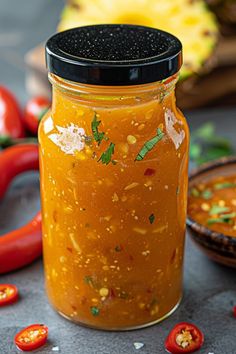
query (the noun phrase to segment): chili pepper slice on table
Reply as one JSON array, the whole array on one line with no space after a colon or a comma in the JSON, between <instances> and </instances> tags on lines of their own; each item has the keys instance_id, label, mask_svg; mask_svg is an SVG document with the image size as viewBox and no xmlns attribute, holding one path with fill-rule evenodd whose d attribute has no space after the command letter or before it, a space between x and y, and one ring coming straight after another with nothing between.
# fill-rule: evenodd
<instances>
[{"instance_id":1,"label":"chili pepper slice on table","mask_svg":"<svg viewBox=\"0 0 236 354\"><path fill-rule=\"evenodd\" d=\"M181 322L175 326L171 331L166 339L165 343L165 347L168 352L172 354L191 353L201 348L204 342L204 336L200 329L194 325L186 322Z\"/></svg>"},{"instance_id":2,"label":"chili pepper slice on table","mask_svg":"<svg viewBox=\"0 0 236 354\"><path fill-rule=\"evenodd\" d=\"M39 170L39 163L38 146L35 144L20 144L8 148L1 152L0 153L0 199L4 195L6 191L8 186L15 176L16 176L23 172L31 170Z\"/></svg>"},{"instance_id":3,"label":"chili pepper slice on table","mask_svg":"<svg viewBox=\"0 0 236 354\"><path fill-rule=\"evenodd\" d=\"M40 256L42 252L41 225L41 213L39 212L36 216L25 225L0 237L0 274L14 270L24 266L30 263ZM1 152L0 153L0 197L2 197L5 193L9 184L15 176L23 172L31 170L38 170L39 166L38 146L34 144L29 144L25 145L16 145L8 148Z\"/></svg>"},{"instance_id":4,"label":"chili pepper slice on table","mask_svg":"<svg viewBox=\"0 0 236 354\"><path fill-rule=\"evenodd\" d=\"M40 96L36 97L35 97L28 101L25 110L24 120L26 128L32 133L36 135L38 130L38 125L43 116L49 108L51 104L51 103L47 98Z\"/></svg>"},{"instance_id":5,"label":"chili pepper slice on table","mask_svg":"<svg viewBox=\"0 0 236 354\"><path fill-rule=\"evenodd\" d=\"M20 349L24 351L31 351L36 349L42 346L46 343L48 335L48 327L42 324L34 324L25 328L18 333L16 335L14 339L15 345Z\"/></svg>"},{"instance_id":6,"label":"chili pepper slice on table","mask_svg":"<svg viewBox=\"0 0 236 354\"><path fill-rule=\"evenodd\" d=\"M0 86L0 136L15 138L21 138L25 136L24 130L24 126L20 109L19 105L12 93L9 90L2 86Z\"/></svg>"},{"instance_id":7,"label":"chili pepper slice on table","mask_svg":"<svg viewBox=\"0 0 236 354\"><path fill-rule=\"evenodd\" d=\"M14 285L10 284L0 284L0 306L5 306L13 303L17 301L19 296L18 292L18 288Z\"/></svg>"}]
</instances>

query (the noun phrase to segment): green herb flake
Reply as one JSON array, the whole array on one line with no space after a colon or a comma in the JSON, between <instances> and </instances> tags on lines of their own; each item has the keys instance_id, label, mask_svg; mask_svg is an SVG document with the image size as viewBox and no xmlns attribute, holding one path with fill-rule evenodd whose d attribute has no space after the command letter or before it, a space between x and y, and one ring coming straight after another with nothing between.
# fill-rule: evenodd
<instances>
[{"instance_id":1,"label":"green herb flake","mask_svg":"<svg viewBox=\"0 0 236 354\"><path fill-rule=\"evenodd\" d=\"M200 193L197 188L193 187L195 188L193 188L190 190L190 194L195 197L200 197Z\"/></svg>"},{"instance_id":2,"label":"green herb flake","mask_svg":"<svg viewBox=\"0 0 236 354\"><path fill-rule=\"evenodd\" d=\"M222 206L217 205L213 205L209 212L210 215L214 215L223 213L231 211L230 210L230 208Z\"/></svg>"},{"instance_id":3,"label":"green herb flake","mask_svg":"<svg viewBox=\"0 0 236 354\"><path fill-rule=\"evenodd\" d=\"M112 156L114 153L115 144L111 143L110 144L106 151L104 152L103 152L98 161L99 162L101 161L102 163L107 165L111 162L113 161L112 158Z\"/></svg>"},{"instance_id":4,"label":"green herb flake","mask_svg":"<svg viewBox=\"0 0 236 354\"><path fill-rule=\"evenodd\" d=\"M224 182L222 183L217 183L214 185L214 189L217 190L225 189L228 188L232 188L236 187L236 183L228 182Z\"/></svg>"},{"instance_id":5,"label":"green herb flake","mask_svg":"<svg viewBox=\"0 0 236 354\"><path fill-rule=\"evenodd\" d=\"M219 224L220 222L220 224L225 223L229 223L233 221L229 219L215 218L211 218L213 219L208 219L207 223L209 224L207 225L211 225L217 223Z\"/></svg>"},{"instance_id":6,"label":"green herb flake","mask_svg":"<svg viewBox=\"0 0 236 354\"><path fill-rule=\"evenodd\" d=\"M93 280L91 276L85 276L84 278L84 282L89 285L91 286L95 285L94 284Z\"/></svg>"},{"instance_id":7,"label":"green herb flake","mask_svg":"<svg viewBox=\"0 0 236 354\"><path fill-rule=\"evenodd\" d=\"M163 131L159 128L157 130L157 135L155 136L144 144L143 146L136 157L135 161L139 161L143 160L143 159L149 151L151 151L154 147L164 136L165 135Z\"/></svg>"},{"instance_id":8,"label":"green herb flake","mask_svg":"<svg viewBox=\"0 0 236 354\"><path fill-rule=\"evenodd\" d=\"M176 195L179 195L180 193L180 186L177 186L176 191Z\"/></svg>"},{"instance_id":9,"label":"green herb flake","mask_svg":"<svg viewBox=\"0 0 236 354\"><path fill-rule=\"evenodd\" d=\"M235 212L231 212L233 213L224 214L220 216L223 220L226 220L231 219L236 217L236 213Z\"/></svg>"},{"instance_id":10,"label":"green herb flake","mask_svg":"<svg viewBox=\"0 0 236 354\"><path fill-rule=\"evenodd\" d=\"M97 307L93 306L91 307L90 308L91 314L94 316L98 316L100 312L100 311Z\"/></svg>"},{"instance_id":11,"label":"green herb flake","mask_svg":"<svg viewBox=\"0 0 236 354\"><path fill-rule=\"evenodd\" d=\"M155 215L152 213L149 217L150 224L153 224L155 220Z\"/></svg>"},{"instance_id":12,"label":"green herb flake","mask_svg":"<svg viewBox=\"0 0 236 354\"><path fill-rule=\"evenodd\" d=\"M217 223L223 223L232 224L233 222L233 220L232 219L236 217L236 213L232 213L228 214L224 214L222 215L218 218L207 219L209 220L207 221L208 225L211 225Z\"/></svg>"},{"instance_id":13,"label":"green herb flake","mask_svg":"<svg viewBox=\"0 0 236 354\"><path fill-rule=\"evenodd\" d=\"M201 194L201 197L206 200L208 200L212 198L213 194L211 190L209 189L204 190Z\"/></svg>"},{"instance_id":14,"label":"green herb flake","mask_svg":"<svg viewBox=\"0 0 236 354\"><path fill-rule=\"evenodd\" d=\"M152 307L156 305L157 303L158 305L158 299L155 297L154 296L150 303L151 308Z\"/></svg>"},{"instance_id":15,"label":"green herb flake","mask_svg":"<svg viewBox=\"0 0 236 354\"><path fill-rule=\"evenodd\" d=\"M93 120L91 124L91 127L94 139L98 144L99 145L101 144L102 140L108 140L108 138L106 137L104 132L100 132L99 133L98 128L101 123L102 122L97 119L97 115L95 112Z\"/></svg>"}]
</instances>

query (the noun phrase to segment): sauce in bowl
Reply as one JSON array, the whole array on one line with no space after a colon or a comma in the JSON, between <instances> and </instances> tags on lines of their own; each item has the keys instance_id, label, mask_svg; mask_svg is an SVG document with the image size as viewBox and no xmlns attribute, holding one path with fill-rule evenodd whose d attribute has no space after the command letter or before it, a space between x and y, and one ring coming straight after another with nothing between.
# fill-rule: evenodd
<instances>
[{"instance_id":1,"label":"sauce in bowl","mask_svg":"<svg viewBox=\"0 0 236 354\"><path fill-rule=\"evenodd\" d=\"M188 215L194 220L200 224L212 230L229 236L236 237L236 175L231 175L229 176L222 176L214 177L205 183L199 183L191 187L189 194L188 205Z\"/></svg>"}]
</instances>

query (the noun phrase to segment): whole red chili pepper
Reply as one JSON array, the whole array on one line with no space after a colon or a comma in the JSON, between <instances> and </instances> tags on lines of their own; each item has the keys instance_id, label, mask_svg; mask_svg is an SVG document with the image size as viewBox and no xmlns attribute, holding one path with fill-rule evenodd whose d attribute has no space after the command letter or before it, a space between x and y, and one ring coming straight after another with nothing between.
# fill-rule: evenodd
<instances>
[{"instance_id":1,"label":"whole red chili pepper","mask_svg":"<svg viewBox=\"0 0 236 354\"><path fill-rule=\"evenodd\" d=\"M24 126L20 109L19 105L15 98L9 90L2 86L0 86L0 136L4 136L14 138L21 138L25 136L24 131Z\"/></svg>"},{"instance_id":2,"label":"whole red chili pepper","mask_svg":"<svg viewBox=\"0 0 236 354\"><path fill-rule=\"evenodd\" d=\"M39 212L29 223L23 226L0 237L0 274L9 272L15 270L24 266L32 262L42 254L42 247L41 224L41 213Z\"/></svg>"},{"instance_id":3,"label":"whole red chili pepper","mask_svg":"<svg viewBox=\"0 0 236 354\"><path fill-rule=\"evenodd\" d=\"M41 119L49 108L51 104L49 100L45 97L38 96L31 99L28 102L25 109L24 121L26 127L31 133L36 135L38 130L38 125Z\"/></svg>"},{"instance_id":4,"label":"whole red chili pepper","mask_svg":"<svg viewBox=\"0 0 236 354\"><path fill-rule=\"evenodd\" d=\"M41 213L38 213L29 223L18 229L1 236L0 239L0 274L17 269L30 263L41 255L42 250L41 229ZM6 149L0 153L0 198L4 195L9 184L15 176L25 171L34 170L38 170L39 166L38 146L34 144L29 144L25 145L16 145Z\"/></svg>"},{"instance_id":5,"label":"whole red chili pepper","mask_svg":"<svg viewBox=\"0 0 236 354\"><path fill-rule=\"evenodd\" d=\"M0 199L4 194L9 184L15 176L23 172L31 170L39 170L39 163L38 146L35 144L28 144L20 145L20 144L8 148L1 152L0 153Z\"/></svg>"},{"instance_id":6,"label":"whole red chili pepper","mask_svg":"<svg viewBox=\"0 0 236 354\"><path fill-rule=\"evenodd\" d=\"M174 354L191 353L201 348L203 344L204 340L204 336L200 329L194 325L186 322L183 322L176 325L171 331L166 339L165 343L165 347L168 352Z\"/></svg>"}]
</instances>

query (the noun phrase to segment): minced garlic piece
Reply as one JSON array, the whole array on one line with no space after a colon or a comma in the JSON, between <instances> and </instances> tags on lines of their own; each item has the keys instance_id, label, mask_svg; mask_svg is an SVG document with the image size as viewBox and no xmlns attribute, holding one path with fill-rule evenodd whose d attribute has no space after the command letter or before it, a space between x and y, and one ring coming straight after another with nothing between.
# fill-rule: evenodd
<instances>
[{"instance_id":1,"label":"minced garlic piece","mask_svg":"<svg viewBox=\"0 0 236 354\"><path fill-rule=\"evenodd\" d=\"M144 304L146 303L139 303L139 307L140 309L144 309L146 305Z\"/></svg>"},{"instance_id":2,"label":"minced garlic piece","mask_svg":"<svg viewBox=\"0 0 236 354\"><path fill-rule=\"evenodd\" d=\"M144 124L140 124L138 127L138 131L140 131L144 129L145 127L145 125Z\"/></svg>"},{"instance_id":3,"label":"minced garlic piece","mask_svg":"<svg viewBox=\"0 0 236 354\"><path fill-rule=\"evenodd\" d=\"M109 290L106 288L101 288L99 291L100 296L103 297L107 297L109 293Z\"/></svg>"},{"instance_id":4,"label":"minced garlic piece","mask_svg":"<svg viewBox=\"0 0 236 354\"><path fill-rule=\"evenodd\" d=\"M64 212L67 214L71 214L73 212L73 208L69 206L65 206L67 207L64 207Z\"/></svg>"},{"instance_id":5,"label":"minced garlic piece","mask_svg":"<svg viewBox=\"0 0 236 354\"><path fill-rule=\"evenodd\" d=\"M151 316L152 316L158 313L159 311L159 307L160 306L156 305L154 307L150 312Z\"/></svg>"},{"instance_id":6,"label":"minced garlic piece","mask_svg":"<svg viewBox=\"0 0 236 354\"><path fill-rule=\"evenodd\" d=\"M129 145L126 143L120 143L119 145L118 143L118 147L117 145L119 151L124 154L128 154L129 150Z\"/></svg>"},{"instance_id":7,"label":"minced garlic piece","mask_svg":"<svg viewBox=\"0 0 236 354\"><path fill-rule=\"evenodd\" d=\"M145 251L144 252L143 250L142 255L147 256L150 254L150 251L148 250Z\"/></svg>"},{"instance_id":8,"label":"minced garlic piece","mask_svg":"<svg viewBox=\"0 0 236 354\"><path fill-rule=\"evenodd\" d=\"M168 225L167 224L162 226L161 226L153 230L152 233L161 233L167 229Z\"/></svg>"},{"instance_id":9,"label":"minced garlic piece","mask_svg":"<svg viewBox=\"0 0 236 354\"><path fill-rule=\"evenodd\" d=\"M210 209L210 205L207 203L202 203L201 205L201 209L204 211L209 211Z\"/></svg>"},{"instance_id":10,"label":"minced garlic piece","mask_svg":"<svg viewBox=\"0 0 236 354\"><path fill-rule=\"evenodd\" d=\"M144 235L148 232L146 231L148 230L137 227L134 227L133 230L134 231L137 233Z\"/></svg>"},{"instance_id":11,"label":"minced garlic piece","mask_svg":"<svg viewBox=\"0 0 236 354\"><path fill-rule=\"evenodd\" d=\"M109 270L109 266L105 265L102 267L103 270L108 271Z\"/></svg>"},{"instance_id":12,"label":"minced garlic piece","mask_svg":"<svg viewBox=\"0 0 236 354\"><path fill-rule=\"evenodd\" d=\"M106 221L110 221L112 217L113 216L108 215L110 216L106 216L102 218Z\"/></svg>"},{"instance_id":13,"label":"minced garlic piece","mask_svg":"<svg viewBox=\"0 0 236 354\"><path fill-rule=\"evenodd\" d=\"M69 233L69 236L72 243L74 249L79 253L81 253L81 250L78 244L75 240L75 234L73 233Z\"/></svg>"},{"instance_id":14,"label":"minced garlic piece","mask_svg":"<svg viewBox=\"0 0 236 354\"><path fill-rule=\"evenodd\" d=\"M145 187L149 187L154 183L150 180L149 180L144 184Z\"/></svg>"},{"instance_id":15,"label":"minced garlic piece","mask_svg":"<svg viewBox=\"0 0 236 354\"><path fill-rule=\"evenodd\" d=\"M222 207L226 206L225 205L225 201L223 200L219 200L218 205Z\"/></svg>"},{"instance_id":16,"label":"minced garlic piece","mask_svg":"<svg viewBox=\"0 0 236 354\"><path fill-rule=\"evenodd\" d=\"M124 190L130 190L138 186L140 184L136 182L134 182L130 184L125 187Z\"/></svg>"},{"instance_id":17,"label":"minced garlic piece","mask_svg":"<svg viewBox=\"0 0 236 354\"><path fill-rule=\"evenodd\" d=\"M119 197L118 197L117 193L114 193L112 197L112 202L118 202L119 201Z\"/></svg>"},{"instance_id":18,"label":"minced garlic piece","mask_svg":"<svg viewBox=\"0 0 236 354\"><path fill-rule=\"evenodd\" d=\"M127 138L127 140L128 144L132 145L136 143L137 141L136 137L132 135L128 135Z\"/></svg>"}]
</instances>

